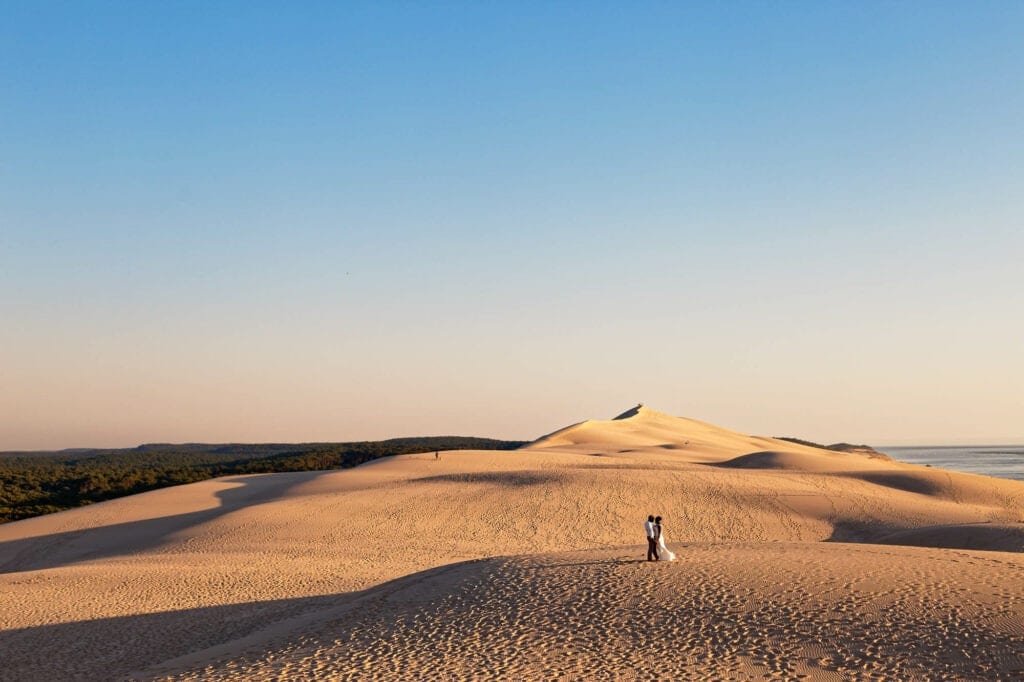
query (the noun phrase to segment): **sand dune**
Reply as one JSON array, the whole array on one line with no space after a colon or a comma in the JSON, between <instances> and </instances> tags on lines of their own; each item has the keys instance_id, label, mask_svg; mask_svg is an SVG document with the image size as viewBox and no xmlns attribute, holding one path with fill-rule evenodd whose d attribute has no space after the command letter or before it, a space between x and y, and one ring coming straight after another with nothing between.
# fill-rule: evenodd
<instances>
[{"instance_id":1,"label":"sand dune","mask_svg":"<svg viewBox=\"0 0 1024 682\"><path fill-rule=\"evenodd\" d=\"M882 544L959 549L976 549L1012 552L1024 552L1024 524L977 523L977 524L943 525L899 531L879 538L875 541Z\"/></svg>"},{"instance_id":2,"label":"sand dune","mask_svg":"<svg viewBox=\"0 0 1024 682\"><path fill-rule=\"evenodd\" d=\"M657 639L669 677L744 679L766 675L831 679L1012 679L1024 665L1006 652L1021 650L1024 573L1024 538L1024 484L949 472L752 436L640 407L609 421L588 421L557 431L516 452L472 451L393 457L346 471L239 476L157 491L0 527L0 679L273 678L327 674L360 678L437 675L545 678L583 673L608 679L635 669L642 680L652 676L635 658L637 643ZM631 562L643 557L641 520L655 510L666 517L666 531L683 560L669 566ZM915 637L921 644L897 652L885 638ZM656 619L637 617L651 603L659 605Z\"/></svg>"},{"instance_id":3,"label":"sand dune","mask_svg":"<svg viewBox=\"0 0 1024 682\"><path fill-rule=\"evenodd\" d=\"M837 453L822 452L799 452L770 450L755 452L739 456L720 463L718 466L740 469L768 469L813 472L860 471L873 469L874 465L869 459Z\"/></svg>"},{"instance_id":4,"label":"sand dune","mask_svg":"<svg viewBox=\"0 0 1024 682\"><path fill-rule=\"evenodd\" d=\"M1024 638L1021 634L1024 595L1006 585L1020 580L1021 565L1013 556L857 545L847 546L776 543L769 545L733 544L680 545L678 562L651 566L626 549L490 559L427 572L385 586L319 614L314 626L276 626L229 650L201 652L137 674L141 678L159 677L165 668L173 679L266 679L282 677L389 680L400 677L429 678L443 670L455 677L493 676L508 679L552 679L557 678L723 680L832 678L893 679L1007 679L1024 675Z\"/></svg>"}]
</instances>

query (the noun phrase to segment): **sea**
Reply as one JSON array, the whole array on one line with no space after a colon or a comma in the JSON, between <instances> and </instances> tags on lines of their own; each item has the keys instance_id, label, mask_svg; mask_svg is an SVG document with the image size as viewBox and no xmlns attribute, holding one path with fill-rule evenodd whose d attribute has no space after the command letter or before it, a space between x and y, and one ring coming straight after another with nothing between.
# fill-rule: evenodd
<instances>
[{"instance_id":1,"label":"sea","mask_svg":"<svg viewBox=\"0 0 1024 682\"><path fill-rule=\"evenodd\" d=\"M956 471L1024 481L1024 445L982 446L880 447L875 448L897 460Z\"/></svg>"}]
</instances>

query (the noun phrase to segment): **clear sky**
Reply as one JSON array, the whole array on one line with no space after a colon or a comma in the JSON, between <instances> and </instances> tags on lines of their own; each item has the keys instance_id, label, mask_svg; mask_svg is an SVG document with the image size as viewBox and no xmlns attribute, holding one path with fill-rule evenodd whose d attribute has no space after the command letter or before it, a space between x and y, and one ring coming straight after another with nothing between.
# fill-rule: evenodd
<instances>
[{"instance_id":1,"label":"clear sky","mask_svg":"<svg viewBox=\"0 0 1024 682\"><path fill-rule=\"evenodd\" d=\"M130 445L155 441L314 441L436 434L531 438L582 419L608 417L639 403L753 433L887 443L1024 442L1024 2L392 3L0 2L0 449Z\"/></svg>"}]
</instances>

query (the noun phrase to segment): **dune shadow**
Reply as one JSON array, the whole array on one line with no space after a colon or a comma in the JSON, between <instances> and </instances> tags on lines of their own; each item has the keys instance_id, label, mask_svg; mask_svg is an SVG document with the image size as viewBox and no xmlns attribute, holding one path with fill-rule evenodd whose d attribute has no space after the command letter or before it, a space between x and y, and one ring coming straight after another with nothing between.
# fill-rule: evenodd
<instances>
[{"instance_id":1,"label":"dune shadow","mask_svg":"<svg viewBox=\"0 0 1024 682\"><path fill-rule=\"evenodd\" d=\"M985 522L931 526L899 530L875 540L879 544L983 551L1024 552L1024 526L1010 526Z\"/></svg>"},{"instance_id":2,"label":"dune shadow","mask_svg":"<svg viewBox=\"0 0 1024 682\"><path fill-rule=\"evenodd\" d=\"M509 471L507 472L483 472L444 474L417 478L409 482L418 483L431 483L435 482L450 483L481 483L498 485L510 487L524 487L543 484L558 480L560 476L553 473L540 473L529 471Z\"/></svg>"},{"instance_id":3,"label":"dune shadow","mask_svg":"<svg viewBox=\"0 0 1024 682\"><path fill-rule=\"evenodd\" d=\"M554 568L610 566L624 566L647 563L646 556L647 546L645 542L643 545L621 545L597 548L591 551L583 550L576 550L546 555L528 555L538 562L531 566L519 566L520 570L529 571L542 571ZM605 556L593 557L593 552L599 552ZM616 556L606 556L612 552ZM674 547L676 543L668 543Z\"/></svg>"},{"instance_id":4,"label":"dune shadow","mask_svg":"<svg viewBox=\"0 0 1024 682\"><path fill-rule=\"evenodd\" d=\"M757 451L738 456L722 462L709 463L708 466L720 468L743 469L782 469L787 468L786 454L776 451Z\"/></svg>"},{"instance_id":5,"label":"dune shadow","mask_svg":"<svg viewBox=\"0 0 1024 682\"><path fill-rule=\"evenodd\" d=\"M0 669L0 681L83 679L129 679L133 671L199 651L215 644L248 636L278 618L285 618L295 613L328 607L336 603L337 597L329 596L216 606L88 620L0 631L0 650L5 651L4 664Z\"/></svg>"},{"instance_id":6,"label":"dune shadow","mask_svg":"<svg viewBox=\"0 0 1024 682\"><path fill-rule=\"evenodd\" d=\"M366 600L407 588L416 589L418 583L443 573L460 570L475 571L478 560L429 569L398 578L361 591L194 608L87 620L0 631L0 651L4 651L4 665L0 667L0 682L11 681L77 679L148 679L156 674L168 674L183 664L190 665L194 659L227 654L234 655L269 636L285 637L311 619L326 623L342 619Z\"/></svg>"},{"instance_id":7,"label":"dune shadow","mask_svg":"<svg viewBox=\"0 0 1024 682\"><path fill-rule=\"evenodd\" d=\"M848 520L834 523L831 536L823 541L827 542L869 544L877 543L884 537L906 530L906 527L882 523L878 521L852 521Z\"/></svg>"},{"instance_id":8,"label":"dune shadow","mask_svg":"<svg viewBox=\"0 0 1024 682\"><path fill-rule=\"evenodd\" d=\"M538 571L554 568L576 567L599 566L622 566L634 564L646 563L646 559L642 558L634 559L615 559L586 561L544 564L528 569Z\"/></svg>"},{"instance_id":9,"label":"dune shadow","mask_svg":"<svg viewBox=\"0 0 1024 682\"><path fill-rule=\"evenodd\" d=\"M576 466L568 465L562 470L591 471L603 471L607 470L620 471L625 471L629 470L646 472L671 468L671 465L666 465L662 463L645 463L623 462L612 463L588 464Z\"/></svg>"},{"instance_id":10,"label":"dune shadow","mask_svg":"<svg viewBox=\"0 0 1024 682\"><path fill-rule=\"evenodd\" d=\"M900 491L932 496L940 496L947 492L946 487L940 482L917 473L887 472L866 472L848 475L851 478L855 478L870 483Z\"/></svg>"},{"instance_id":11,"label":"dune shadow","mask_svg":"<svg viewBox=\"0 0 1024 682\"><path fill-rule=\"evenodd\" d=\"M982 522L911 527L875 522L858 522L846 521L835 524L832 535L825 542L890 545L944 549L963 549L985 551L1024 552L1024 524L1014 525Z\"/></svg>"},{"instance_id":12,"label":"dune shadow","mask_svg":"<svg viewBox=\"0 0 1024 682\"><path fill-rule=\"evenodd\" d=\"M238 485L214 493L220 503L217 507L198 511L74 530L0 542L0 574L53 568L91 560L147 551L164 543L169 537L237 510L277 499L286 494L292 487L312 480L331 471L249 475L214 480Z\"/></svg>"}]
</instances>

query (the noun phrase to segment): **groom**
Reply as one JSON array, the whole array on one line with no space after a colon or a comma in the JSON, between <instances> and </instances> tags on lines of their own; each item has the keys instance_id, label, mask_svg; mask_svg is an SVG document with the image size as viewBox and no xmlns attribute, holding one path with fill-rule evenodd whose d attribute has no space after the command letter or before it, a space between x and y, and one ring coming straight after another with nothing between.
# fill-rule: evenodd
<instances>
[{"instance_id":1,"label":"groom","mask_svg":"<svg viewBox=\"0 0 1024 682\"><path fill-rule=\"evenodd\" d=\"M644 525L648 543L647 561L656 561L660 559L659 555L657 542L658 538L655 523L655 519L653 515L649 515L647 520Z\"/></svg>"}]
</instances>

